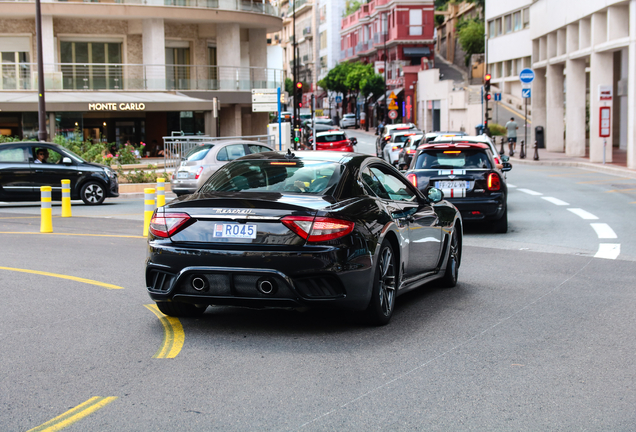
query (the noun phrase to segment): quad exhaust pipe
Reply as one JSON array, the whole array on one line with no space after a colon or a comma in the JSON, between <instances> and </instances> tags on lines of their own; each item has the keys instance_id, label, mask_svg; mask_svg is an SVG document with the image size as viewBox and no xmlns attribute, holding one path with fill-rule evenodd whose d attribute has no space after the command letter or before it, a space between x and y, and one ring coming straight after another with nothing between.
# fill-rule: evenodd
<instances>
[{"instance_id":1,"label":"quad exhaust pipe","mask_svg":"<svg viewBox=\"0 0 636 432\"><path fill-rule=\"evenodd\" d=\"M275 293L276 289L276 285L274 280L267 278L262 278L257 281L257 282L256 286L258 291L266 295L271 295Z\"/></svg>"},{"instance_id":2,"label":"quad exhaust pipe","mask_svg":"<svg viewBox=\"0 0 636 432\"><path fill-rule=\"evenodd\" d=\"M192 287L197 291L203 291L207 290L209 286L207 281L208 280L204 278L199 276L196 276L192 278L191 283Z\"/></svg>"}]
</instances>

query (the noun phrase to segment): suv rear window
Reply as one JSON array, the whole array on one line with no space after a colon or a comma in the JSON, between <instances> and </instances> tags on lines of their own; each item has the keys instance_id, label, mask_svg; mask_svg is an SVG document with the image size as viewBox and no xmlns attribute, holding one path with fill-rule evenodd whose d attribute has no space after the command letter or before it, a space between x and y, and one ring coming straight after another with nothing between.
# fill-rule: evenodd
<instances>
[{"instance_id":1,"label":"suv rear window","mask_svg":"<svg viewBox=\"0 0 636 432\"><path fill-rule=\"evenodd\" d=\"M316 142L319 143L330 143L347 140L344 134L340 133L336 133L334 134L329 134L318 136L317 137Z\"/></svg>"},{"instance_id":2,"label":"suv rear window","mask_svg":"<svg viewBox=\"0 0 636 432\"><path fill-rule=\"evenodd\" d=\"M250 192L261 193L266 192L316 194L321 195L326 193L339 182L344 166L338 163L323 161L281 160L243 160L230 163L221 167L198 191L203 193L214 192Z\"/></svg>"},{"instance_id":3,"label":"suv rear window","mask_svg":"<svg viewBox=\"0 0 636 432\"><path fill-rule=\"evenodd\" d=\"M485 150L479 149L446 150L438 149L429 149L421 152L418 157L415 165L415 169L492 169L489 157Z\"/></svg>"}]
</instances>

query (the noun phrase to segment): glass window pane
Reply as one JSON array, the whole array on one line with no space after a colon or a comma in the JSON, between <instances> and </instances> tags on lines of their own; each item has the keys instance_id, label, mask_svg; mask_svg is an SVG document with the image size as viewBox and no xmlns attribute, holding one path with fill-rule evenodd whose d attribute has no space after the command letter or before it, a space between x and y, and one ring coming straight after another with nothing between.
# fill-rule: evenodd
<instances>
[{"instance_id":1,"label":"glass window pane","mask_svg":"<svg viewBox=\"0 0 636 432\"><path fill-rule=\"evenodd\" d=\"M122 63L121 49L122 43L107 43L107 52L106 63Z\"/></svg>"},{"instance_id":2,"label":"glass window pane","mask_svg":"<svg viewBox=\"0 0 636 432\"><path fill-rule=\"evenodd\" d=\"M512 30L512 17L511 15L507 15L506 17L505 15L505 33L510 33Z\"/></svg>"},{"instance_id":3,"label":"glass window pane","mask_svg":"<svg viewBox=\"0 0 636 432\"><path fill-rule=\"evenodd\" d=\"M106 44L97 42L98 43L91 43L91 48L92 54L91 63L104 63L106 62L105 51L105 45Z\"/></svg>"},{"instance_id":4,"label":"glass window pane","mask_svg":"<svg viewBox=\"0 0 636 432\"><path fill-rule=\"evenodd\" d=\"M86 42L74 42L75 48L75 63L89 63L88 47L88 43Z\"/></svg>"},{"instance_id":5,"label":"glass window pane","mask_svg":"<svg viewBox=\"0 0 636 432\"><path fill-rule=\"evenodd\" d=\"M2 52L2 62L5 63L15 63L15 53L13 52Z\"/></svg>"},{"instance_id":6,"label":"glass window pane","mask_svg":"<svg viewBox=\"0 0 636 432\"><path fill-rule=\"evenodd\" d=\"M60 44L60 48L61 52L60 54L61 62L64 63L73 63L73 59L72 52L73 43L72 42L68 42L62 41Z\"/></svg>"}]
</instances>

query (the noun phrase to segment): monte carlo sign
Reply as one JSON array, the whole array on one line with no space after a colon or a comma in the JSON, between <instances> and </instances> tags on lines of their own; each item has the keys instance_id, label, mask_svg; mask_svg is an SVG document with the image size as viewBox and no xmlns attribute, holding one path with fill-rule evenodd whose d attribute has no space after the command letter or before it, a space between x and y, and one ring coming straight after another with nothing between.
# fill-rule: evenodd
<instances>
[{"instance_id":1,"label":"monte carlo sign","mask_svg":"<svg viewBox=\"0 0 636 432\"><path fill-rule=\"evenodd\" d=\"M142 111L146 108L144 103L88 103L88 111Z\"/></svg>"}]
</instances>

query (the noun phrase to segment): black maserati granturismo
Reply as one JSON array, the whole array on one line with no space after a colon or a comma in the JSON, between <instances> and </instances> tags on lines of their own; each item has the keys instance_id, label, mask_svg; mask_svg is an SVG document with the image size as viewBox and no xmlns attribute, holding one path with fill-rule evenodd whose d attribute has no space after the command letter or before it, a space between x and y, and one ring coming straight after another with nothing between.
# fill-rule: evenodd
<instances>
[{"instance_id":1,"label":"black maserati granturismo","mask_svg":"<svg viewBox=\"0 0 636 432\"><path fill-rule=\"evenodd\" d=\"M334 307L361 312L371 324L382 325L389 322L398 295L434 280L442 287L456 286L462 251L462 220L457 208L443 199L443 194L437 187L420 192L398 170L375 156L352 153L314 151L292 153L268 152L247 155L220 168L196 193L179 198L156 210L150 223L146 276L147 292L164 314L177 317L198 316L210 305L295 308Z\"/></svg>"}]
</instances>

